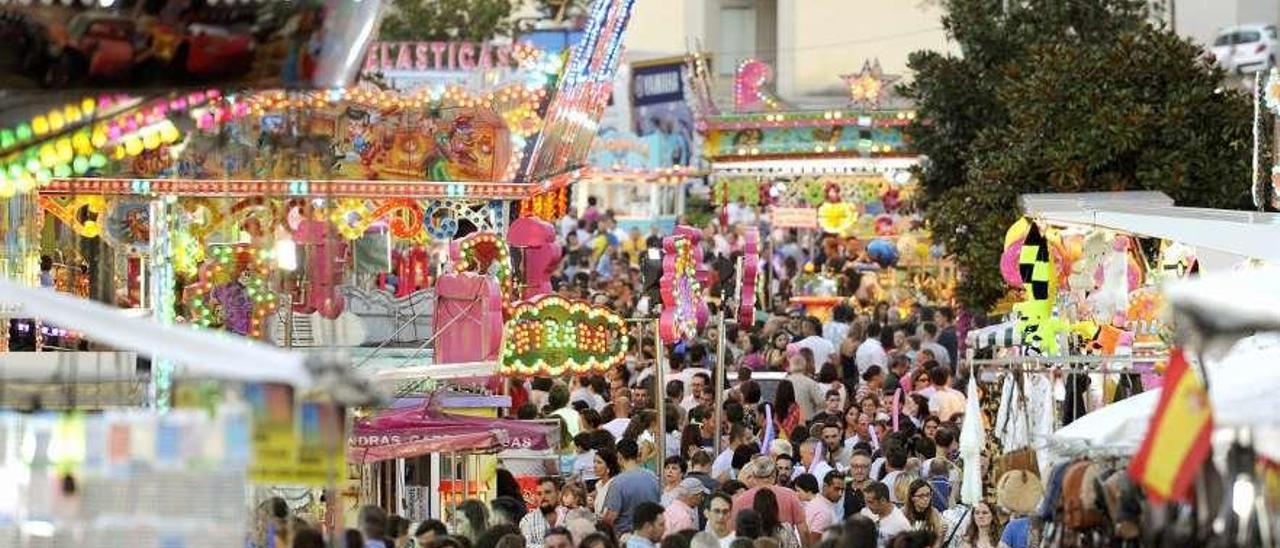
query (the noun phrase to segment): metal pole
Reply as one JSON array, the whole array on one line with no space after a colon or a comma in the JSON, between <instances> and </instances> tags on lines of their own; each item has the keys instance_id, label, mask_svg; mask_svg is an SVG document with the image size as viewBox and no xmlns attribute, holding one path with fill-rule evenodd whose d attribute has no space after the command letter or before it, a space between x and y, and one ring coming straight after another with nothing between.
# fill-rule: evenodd
<instances>
[{"instance_id":1,"label":"metal pole","mask_svg":"<svg viewBox=\"0 0 1280 548\"><path fill-rule=\"evenodd\" d=\"M658 434L656 438L657 453L656 458L656 470L661 473L663 463L665 459L666 447L665 387L666 377L665 346L661 339L660 320L655 320L655 359L654 364L655 370L654 377L656 386L652 397L657 414Z\"/></svg>"},{"instance_id":2,"label":"metal pole","mask_svg":"<svg viewBox=\"0 0 1280 548\"><path fill-rule=\"evenodd\" d=\"M717 360L714 376L715 407L713 411L713 419L715 426L713 441L713 455L719 455L721 451L722 441L723 409L725 393L726 345L726 336L725 329L726 325L725 316L726 301L722 299L718 317L718 337ZM742 267L742 260L738 260L739 273Z\"/></svg>"}]
</instances>

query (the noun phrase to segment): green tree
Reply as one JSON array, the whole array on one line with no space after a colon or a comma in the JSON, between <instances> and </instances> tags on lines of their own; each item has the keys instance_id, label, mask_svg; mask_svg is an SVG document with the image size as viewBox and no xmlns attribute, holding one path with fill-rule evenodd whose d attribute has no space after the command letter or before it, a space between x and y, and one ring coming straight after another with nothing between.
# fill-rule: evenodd
<instances>
[{"instance_id":1,"label":"green tree","mask_svg":"<svg viewBox=\"0 0 1280 548\"><path fill-rule=\"evenodd\" d=\"M957 296L971 309L986 310L1007 291L998 269L1004 231L1019 215L1016 198L1023 193L1156 190L1168 193L1179 205L1225 208L1248 208L1251 183L1252 100L1244 94L1224 87L1222 71L1214 69L1198 47L1150 21L1144 0L945 0L944 28L963 52L958 56L929 51L915 52L909 62L916 79L900 90L917 103L919 121L907 131L927 161L918 172L922 188L920 204L935 236L957 260L963 274Z\"/></svg>"},{"instance_id":2,"label":"green tree","mask_svg":"<svg viewBox=\"0 0 1280 548\"><path fill-rule=\"evenodd\" d=\"M519 0L393 0L380 28L379 39L390 41L486 41L498 36L508 36L511 31L511 15Z\"/></svg>"}]
</instances>

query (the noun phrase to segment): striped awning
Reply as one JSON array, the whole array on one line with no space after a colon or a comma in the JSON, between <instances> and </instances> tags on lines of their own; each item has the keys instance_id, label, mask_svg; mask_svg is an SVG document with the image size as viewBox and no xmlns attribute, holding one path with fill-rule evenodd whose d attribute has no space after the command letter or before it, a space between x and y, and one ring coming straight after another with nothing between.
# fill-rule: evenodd
<instances>
[{"instance_id":1,"label":"striped awning","mask_svg":"<svg viewBox=\"0 0 1280 548\"><path fill-rule=\"evenodd\" d=\"M980 350L990 348L1008 348L1017 346L1021 344L1021 333L1017 330L1015 321L1008 321L1003 323L996 324L977 329L971 330L967 333L966 339L968 347Z\"/></svg>"}]
</instances>

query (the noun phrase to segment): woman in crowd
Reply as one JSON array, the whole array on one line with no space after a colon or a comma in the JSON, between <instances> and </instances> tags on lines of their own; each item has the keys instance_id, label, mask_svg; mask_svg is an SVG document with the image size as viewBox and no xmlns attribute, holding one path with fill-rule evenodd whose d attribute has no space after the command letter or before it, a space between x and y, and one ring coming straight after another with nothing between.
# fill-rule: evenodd
<instances>
[{"instance_id":1,"label":"woman in crowd","mask_svg":"<svg viewBox=\"0 0 1280 548\"><path fill-rule=\"evenodd\" d=\"M678 456L675 456L665 459L661 478L662 480L662 492L661 503L665 506L670 504L672 498L677 495L676 490L684 476L685 470L685 459Z\"/></svg>"},{"instance_id":2,"label":"woman in crowd","mask_svg":"<svg viewBox=\"0 0 1280 548\"><path fill-rule=\"evenodd\" d=\"M995 513L992 505L986 501L979 501L973 507L970 513L971 518L969 526L957 544L958 548L997 548L999 544L999 536Z\"/></svg>"},{"instance_id":3,"label":"woman in crowd","mask_svg":"<svg viewBox=\"0 0 1280 548\"><path fill-rule=\"evenodd\" d=\"M772 336L770 347L766 351L764 357L765 365L767 369L776 371L785 369L788 355L787 348L791 341L790 335L784 330L781 330Z\"/></svg>"},{"instance_id":4,"label":"woman in crowd","mask_svg":"<svg viewBox=\"0 0 1280 548\"><path fill-rule=\"evenodd\" d=\"M796 399L794 386L790 380L782 380L778 384L772 409L773 417L779 436L786 436L802 423L801 411Z\"/></svg>"},{"instance_id":5,"label":"woman in crowd","mask_svg":"<svg viewBox=\"0 0 1280 548\"><path fill-rule=\"evenodd\" d=\"M600 448L595 451L595 472L598 478L595 487L593 510L597 516L603 516L605 508L605 499L607 495L611 480L621 472L616 451L610 448Z\"/></svg>"},{"instance_id":6,"label":"woman in crowd","mask_svg":"<svg viewBox=\"0 0 1280 548\"><path fill-rule=\"evenodd\" d=\"M933 489L927 480L918 478L910 482L907 492L908 496L903 505L903 512L913 530L931 532L936 538L935 547L941 546L942 541L945 540L946 526L941 515L932 505Z\"/></svg>"},{"instance_id":7,"label":"woman in crowd","mask_svg":"<svg viewBox=\"0 0 1280 548\"><path fill-rule=\"evenodd\" d=\"M762 537L774 538L782 548L801 548L798 533L791 524L780 522L778 501L772 490L762 489L756 493L752 507L760 516Z\"/></svg>"}]
</instances>

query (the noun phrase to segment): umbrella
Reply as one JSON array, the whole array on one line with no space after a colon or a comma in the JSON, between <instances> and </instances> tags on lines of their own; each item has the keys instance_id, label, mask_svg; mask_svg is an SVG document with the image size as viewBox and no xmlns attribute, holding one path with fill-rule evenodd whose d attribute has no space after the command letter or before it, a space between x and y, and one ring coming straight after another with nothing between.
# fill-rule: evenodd
<instances>
[{"instance_id":1,"label":"umbrella","mask_svg":"<svg viewBox=\"0 0 1280 548\"><path fill-rule=\"evenodd\" d=\"M981 456L985 434L982 424L980 405L977 389L976 376L970 376L966 404L966 408L959 440L959 452L964 464L962 477L960 497L961 502L970 505L976 504L982 499Z\"/></svg>"}]
</instances>

